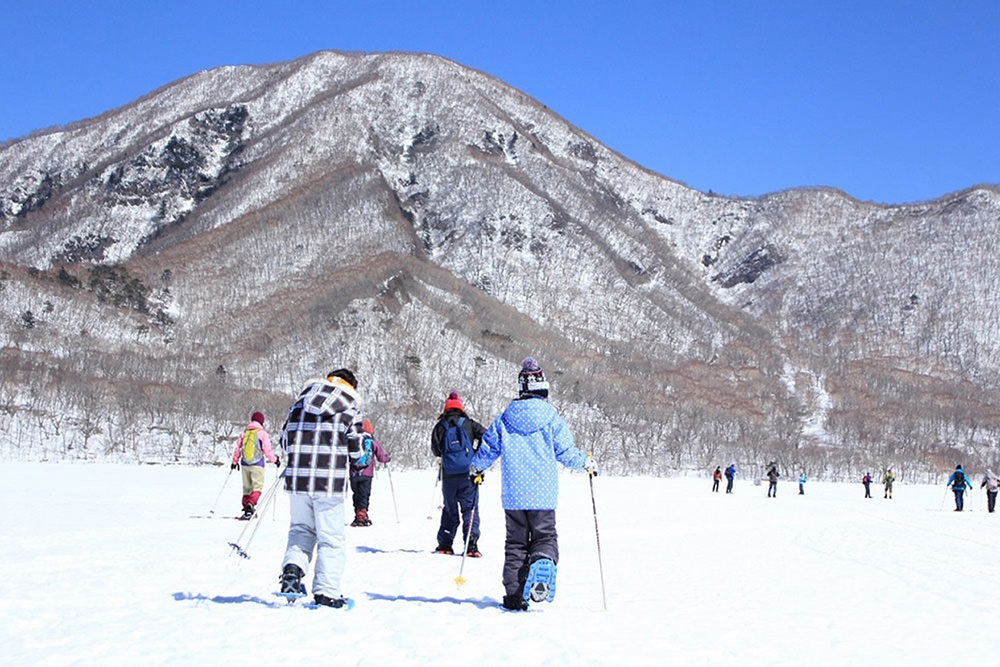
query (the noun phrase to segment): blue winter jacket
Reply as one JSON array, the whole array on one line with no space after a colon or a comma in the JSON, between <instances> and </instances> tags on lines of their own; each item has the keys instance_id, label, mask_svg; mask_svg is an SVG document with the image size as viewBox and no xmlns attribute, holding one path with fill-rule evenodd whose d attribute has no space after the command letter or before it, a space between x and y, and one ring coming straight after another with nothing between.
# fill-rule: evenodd
<instances>
[{"instance_id":1,"label":"blue winter jacket","mask_svg":"<svg viewBox=\"0 0 1000 667\"><path fill-rule=\"evenodd\" d=\"M955 473L953 472L949 478L947 485L952 487L954 489L960 489L964 490L966 488L973 489L972 485L968 478L968 475L960 467L955 472L962 471L964 479L964 483L957 487L954 486L955 480Z\"/></svg>"},{"instance_id":2,"label":"blue winter jacket","mask_svg":"<svg viewBox=\"0 0 1000 667\"><path fill-rule=\"evenodd\" d=\"M547 510L556 508L558 493L558 462L569 468L583 468L587 456L576 447L568 425L550 404L542 398L531 397L513 400L501 415L495 419L483 436L481 445L470 463L475 470L486 470L497 458L501 458L502 490L502 505L505 510Z\"/></svg>"}]
</instances>

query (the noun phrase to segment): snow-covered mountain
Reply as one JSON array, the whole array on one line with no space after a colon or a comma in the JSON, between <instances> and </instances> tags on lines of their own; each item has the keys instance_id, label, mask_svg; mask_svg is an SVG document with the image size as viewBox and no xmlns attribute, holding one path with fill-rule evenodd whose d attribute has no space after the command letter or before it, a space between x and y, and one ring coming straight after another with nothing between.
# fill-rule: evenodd
<instances>
[{"instance_id":1,"label":"snow-covered mountain","mask_svg":"<svg viewBox=\"0 0 1000 667\"><path fill-rule=\"evenodd\" d=\"M816 474L853 474L859 465L935 472L960 454L965 462L994 461L1000 420L994 395L1000 362L992 297L999 274L993 243L1000 224L1000 186L980 186L930 202L901 206L858 202L835 190L790 190L750 200L707 195L651 172L601 145L541 104L491 77L433 55L321 53L286 64L222 68L194 74L100 117L11 142L0 151L0 261L2 368L0 439L15 456L215 460L249 411L263 405L277 424L302 379L340 365L355 366L379 434L414 464L427 460L429 430L448 390L459 390L475 418L488 421L512 395L519 359L538 356L580 441L615 469L655 471L728 462L808 464Z\"/></svg>"}]
</instances>

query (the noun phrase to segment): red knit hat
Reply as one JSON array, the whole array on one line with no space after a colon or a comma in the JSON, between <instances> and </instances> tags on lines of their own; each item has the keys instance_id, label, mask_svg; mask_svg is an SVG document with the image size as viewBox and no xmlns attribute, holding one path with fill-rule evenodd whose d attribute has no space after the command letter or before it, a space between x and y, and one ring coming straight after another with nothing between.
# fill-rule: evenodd
<instances>
[{"instance_id":1,"label":"red knit hat","mask_svg":"<svg viewBox=\"0 0 1000 667\"><path fill-rule=\"evenodd\" d=\"M370 421L366 420L362 420L362 427L365 433L373 435L373 427Z\"/></svg>"},{"instance_id":2,"label":"red knit hat","mask_svg":"<svg viewBox=\"0 0 1000 667\"><path fill-rule=\"evenodd\" d=\"M262 425L265 423L265 417L261 412L257 411L251 415L251 420L258 423Z\"/></svg>"},{"instance_id":3,"label":"red knit hat","mask_svg":"<svg viewBox=\"0 0 1000 667\"><path fill-rule=\"evenodd\" d=\"M464 408L461 400L457 392L451 391L446 400L444 406L443 411L447 411L451 409L456 409L464 412Z\"/></svg>"}]
</instances>

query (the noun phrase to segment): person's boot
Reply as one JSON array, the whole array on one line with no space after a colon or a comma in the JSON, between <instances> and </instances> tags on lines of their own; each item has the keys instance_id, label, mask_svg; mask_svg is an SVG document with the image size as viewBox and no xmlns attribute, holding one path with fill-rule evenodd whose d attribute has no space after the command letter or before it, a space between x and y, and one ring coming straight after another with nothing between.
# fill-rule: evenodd
<instances>
[{"instance_id":1,"label":"person's boot","mask_svg":"<svg viewBox=\"0 0 1000 667\"><path fill-rule=\"evenodd\" d=\"M368 516L368 512L367 508L365 508L360 510L360 517L363 526L371 526L372 522Z\"/></svg>"},{"instance_id":2,"label":"person's boot","mask_svg":"<svg viewBox=\"0 0 1000 667\"><path fill-rule=\"evenodd\" d=\"M350 525L353 527L360 527L366 525L363 518L363 513L365 513L365 510L359 509L355 509L355 517Z\"/></svg>"},{"instance_id":3,"label":"person's boot","mask_svg":"<svg viewBox=\"0 0 1000 667\"><path fill-rule=\"evenodd\" d=\"M254 517L255 510L255 506L249 502L244 505L244 511L243 515L239 518L242 520L249 520Z\"/></svg>"},{"instance_id":4,"label":"person's boot","mask_svg":"<svg viewBox=\"0 0 1000 667\"><path fill-rule=\"evenodd\" d=\"M477 542L477 538L473 537L469 541L468 547L466 553L467 557L471 557L475 558L482 557L481 553L478 549Z\"/></svg>"},{"instance_id":5,"label":"person's boot","mask_svg":"<svg viewBox=\"0 0 1000 667\"><path fill-rule=\"evenodd\" d=\"M288 594L305 594L301 582L304 573L301 568L294 564L290 563L284 566L280 579L280 592Z\"/></svg>"},{"instance_id":6,"label":"person's boot","mask_svg":"<svg viewBox=\"0 0 1000 667\"><path fill-rule=\"evenodd\" d=\"M528 609L528 604L521 595L514 594L516 595L505 595L503 598L502 604L505 609L516 611L523 611Z\"/></svg>"},{"instance_id":7,"label":"person's boot","mask_svg":"<svg viewBox=\"0 0 1000 667\"><path fill-rule=\"evenodd\" d=\"M316 594L314 597L314 603L318 606L324 606L336 608L342 608L347 604L347 600L344 597L332 598L322 594Z\"/></svg>"}]
</instances>

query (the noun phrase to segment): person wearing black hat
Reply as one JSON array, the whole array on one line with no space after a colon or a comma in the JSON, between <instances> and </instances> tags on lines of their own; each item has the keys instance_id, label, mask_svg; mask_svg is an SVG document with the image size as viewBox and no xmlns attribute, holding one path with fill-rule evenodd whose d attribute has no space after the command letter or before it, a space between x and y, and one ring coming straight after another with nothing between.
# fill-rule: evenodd
<instances>
[{"instance_id":1,"label":"person wearing black hat","mask_svg":"<svg viewBox=\"0 0 1000 667\"><path fill-rule=\"evenodd\" d=\"M309 380L290 409L282 432L281 441L288 458L284 477L286 490L290 495L290 525L280 581L281 593L295 595L301 592L301 581L315 553L315 563L312 590L317 605L341 608L349 603L341 594L341 583L346 551L344 508L350 463L359 461L363 453L363 420L355 375L350 369L336 369L323 378Z\"/></svg>"},{"instance_id":2,"label":"person wearing black hat","mask_svg":"<svg viewBox=\"0 0 1000 667\"><path fill-rule=\"evenodd\" d=\"M971 490L972 486L964 472L960 463L949 478L947 485L951 487L955 497L956 511L960 512L964 510L964 493L967 488Z\"/></svg>"}]
</instances>

